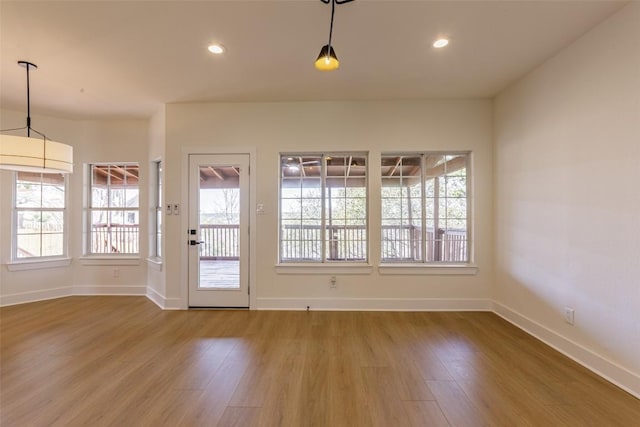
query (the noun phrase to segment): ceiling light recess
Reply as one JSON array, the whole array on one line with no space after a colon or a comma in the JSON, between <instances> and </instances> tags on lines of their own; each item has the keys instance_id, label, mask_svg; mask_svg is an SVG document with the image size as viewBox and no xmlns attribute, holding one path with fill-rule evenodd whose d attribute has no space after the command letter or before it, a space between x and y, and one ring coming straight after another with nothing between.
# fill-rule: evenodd
<instances>
[{"instance_id":1,"label":"ceiling light recess","mask_svg":"<svg viewBox=\"0 0 640 427\"><path fill-rule=\"evenodd\" d=\"M31 68L36 69L36 65L26 61L18 61L18 65L26 68L27 80L27 115L25 127L2 130L0 132L9 132L27 129L27 137L8 134L0 134L0 169L30 172L51 173L73 173L73 147L62 143L51 141L43 134L31 128L30 105L30 83L29 72ZM32 131L40 136L36 138L31 137Z\"/></svg>"},{"instance_id":2,"label":"ceiling light recess","mask_svg":"<svg viewBox=\"0 0 640 427\"><path fill-rule=\"evenodd\" d=\"M331 3L331 14L329 38L328 44L323 46L314 64L316 69L323 71L332 71L338 69L340 64L332 44L332 35L335 10L335 6L353 1L354 0L320 0L324 3L327 4Z\"/></svg>"},{"instance_id":3,"label":"ceiling light recess","mask_svg":"<svg viewBox=\"0 0 640 427\"><path fill-rule=\"evenodd\" d=\"M438 38L433 44L434 47L437 48L442 48L448 45L449 44L449 40L445 38Z\"/></svg>"}]
</instances>

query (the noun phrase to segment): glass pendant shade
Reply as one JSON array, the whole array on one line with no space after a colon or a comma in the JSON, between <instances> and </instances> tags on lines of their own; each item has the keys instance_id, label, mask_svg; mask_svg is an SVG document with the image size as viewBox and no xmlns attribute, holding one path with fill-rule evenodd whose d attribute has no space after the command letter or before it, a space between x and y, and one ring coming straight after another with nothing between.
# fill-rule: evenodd
<instances>
[{"instance_id":1,"label":"glass pendant shade","mask_svg":"<svg viewBox=\"0 0 640 427\"><path fill-rule=\"evenodd\" d=\"M335 70L339 68L339 62L335 53L334 48L328 45L323 46L319 55L315 62L316 69L323 71L331 71Z\"/></svg>"}]
</instances>

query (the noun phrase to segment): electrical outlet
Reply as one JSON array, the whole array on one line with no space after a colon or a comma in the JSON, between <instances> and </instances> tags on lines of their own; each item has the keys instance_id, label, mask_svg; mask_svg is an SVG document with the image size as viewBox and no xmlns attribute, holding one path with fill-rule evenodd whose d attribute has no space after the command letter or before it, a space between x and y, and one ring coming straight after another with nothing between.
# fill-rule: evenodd
<instances>
[{"instance_id":1,"label":"electrical outlet","mask_svg":"<svg viewBox=\"0 0 640 427\"><path fill-rule=\"evenodd\" d=\"M336 276L331 276L330 281L330 288L337 288L337 280Z\"/></svg>"},{"instance_id":2,"label":"electrical outlet","mask_svg":"<svg viewBox=\"0 0 640 427\"><path fill-rule=\"evenodd\" d=\"M570 307L566 306L564 308L564 316L565 322L571 325L574 325L574 309Z\"/></svg>"}]
</instances>

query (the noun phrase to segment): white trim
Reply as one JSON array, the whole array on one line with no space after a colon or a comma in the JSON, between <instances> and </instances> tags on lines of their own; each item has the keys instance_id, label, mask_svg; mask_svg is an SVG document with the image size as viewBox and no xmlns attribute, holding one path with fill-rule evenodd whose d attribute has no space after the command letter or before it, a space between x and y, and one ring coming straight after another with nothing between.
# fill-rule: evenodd
<instances>
[{"instance_id":1,"label":"white trim","mask_svg":"<svg viewBox=\"0 0 640 427\"><path fill-rule=\"evenodd\" d=\"M500 303L493 301L493 312L499 316L583 366L596 374L640 399L640 376L634 373L601 355L561 335L554 331Z\"/></svg>"},{"instance_id":2,"label":"white trim","mask_svg":"<svg viewBox=\"0 0 640 427\"><path fill-rule=\"evenodd\" d=\"M380 275L476 275L478 272L478 267L474 265L445 265L423 264L382 264L378 266L378 271Z\"/></svg>"},{"instance_id":3,"label":"white trim","mask_svg":"<svg viewBox=\"0 0 640 427\"><path fill-rule=\"evenodd\" d=\"M162 258L154 257L150 257L146 259L147 261L148 266L152 269L158 271L162 271L163 267L163 260Z\"/></svg>"},{"instance_id":4,"label":"white trim","mask_svg":"<svg viewBox=\"0 0 640 427\"><path fill-rule=\"evenodd\" d=\"M62 287L64 288L59 288L35 291L25 292L16 294L4 295L0 296L0 306L7 306L54 299L71 296L73 295L73 291L72 287Z\"/></svg>"},{"instance_id":5,"label":"white trim","mask_svg":"<svg viewBox=\"0 0 640 427\"><path fill-rule=\"evenodd\" d=\"M147 288L146 286L134 285L119 285L115 286L103 285L77 285L73 287L73 291L72 295L85 296L93 296L91 295L100 296L145 296Z\"/></svg>"},{"instance_id":6,"label":"white trim","mask_svg":"<svg viewBox=\"0 0 640 427\"><path fill-rule=\"evenodd\" d=\"M257 309L262 310L306 310L308 305L310 310L363 311L492 311L492 301L488 299L417 298L288 298L257 298Z\"/></svg>"},{"instance_id":7,"label":"white trim","mask_svg":"<svg viewBox=\"0 0 640 427\"><path fill-rule=\"evenodd\" d=\"M166 298L153 288L147 288L146 297L153 302L160 308L163 310L184 310L181 300L176 298Z\"/></svg>"},{"instance_id":8,"label":"white trim","mask_svg":"<svg viewBox=\"0 0 640 427\"><path fill-rule=\"evenodd\" d=\"M156 304L159 308L164 310L165 308L165 298L153 288L147 287L145 296L151 301Z\"/></svg>"},{"instance_id":9,"label":"white trim","mask_svg":"<svg viewBox=\"0 0 640 427\"><path fill-rule=\"evenodd\" d=\"M367 275L373 273L373 266L368 264L356 263L316 263L284 263L275 265L275 270L277 274L330 274L353 275Z\"/></svg>"},{"instance_id":10,"label":"white trim","mask_svg":"<svg viewBox=\"0 0 640 427\"><path fill-rule=\"evenodd\" d=\"M119 256L114 256L110 257L104 256L86 256L78 258L82 266L104 266L119 265L123 266L132 265L140 265L140 258L136 256L135 257Z\"/></svg>"},{"instance_id":11,"label":"white trim","mask_svg":"<svg viewBox=\"0 0 640 427\"><path fill-rule=\"evenodd\" d=\"M10 271L18 271L29 270L44 269L66 267L71 265L72 258L57 258L55 259L34 259L15 261L11 261L6 263L7 269Z\"/></svg>"}]
</instances>

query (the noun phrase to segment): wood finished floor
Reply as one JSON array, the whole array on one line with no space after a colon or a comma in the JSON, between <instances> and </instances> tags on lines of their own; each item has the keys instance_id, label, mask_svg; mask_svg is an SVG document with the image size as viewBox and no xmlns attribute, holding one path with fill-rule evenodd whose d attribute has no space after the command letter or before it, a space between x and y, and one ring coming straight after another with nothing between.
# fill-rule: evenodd
<instances>
[{"instance_id":1,"label":"wood finished floor","mask_svg":"<svg viewBox=\"0 0 640 427\"><path fill-rule=\"evenodd\" d=\"M74 297L1 308L1 426L14 426L462 426L640 426L640 401L605 381L491 313L300 312L240 311L161 311L144 297Z\"/></svg>"}]
</instances>

